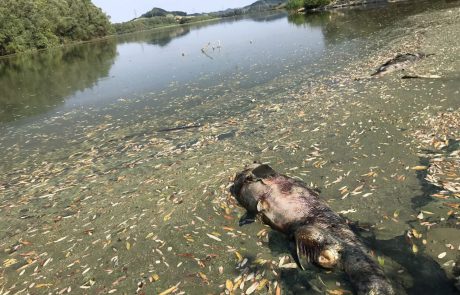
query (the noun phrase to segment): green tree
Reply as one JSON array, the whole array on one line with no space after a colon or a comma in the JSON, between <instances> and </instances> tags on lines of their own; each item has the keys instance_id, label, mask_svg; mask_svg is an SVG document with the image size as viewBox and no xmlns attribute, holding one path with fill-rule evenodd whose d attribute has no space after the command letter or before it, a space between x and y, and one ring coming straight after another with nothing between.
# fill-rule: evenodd
<instances>
[{"instance_id":1,"label":"green tree","mask_svg":"<svg viewBox=\"0 0 460 295\"><path fill-rule=\"evenodd\" d=\"M101 9L93 5L90 0L2 0L0 3L0 55L10 54L35 49L42 49L74 41L84 41L105 36L113 32L113 29L107 16L103 13Z\"/></svg>"},{"instance_id":2,"label":"green tree","mask_svg":"<svg viewBox=\"0 0 460 295\"><path fill-rule=\"evenodd\" d=\"M331 3L331 0L288 0L288 2L286 6L286 8L292 10L296 10L300 8L304 8L309 9L317 8L325 6Z\"/></svg>"}]
</instances>

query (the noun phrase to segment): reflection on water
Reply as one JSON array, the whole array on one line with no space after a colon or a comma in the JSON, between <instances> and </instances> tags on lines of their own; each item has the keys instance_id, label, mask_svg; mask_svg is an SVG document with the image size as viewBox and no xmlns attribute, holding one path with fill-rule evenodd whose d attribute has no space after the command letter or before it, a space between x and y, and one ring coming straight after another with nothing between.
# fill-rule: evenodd
<instances>
[{"instance_id":1,"label":"reflection on water","mask_svg":"<svg viewBox=\"0 0 460 295\"><path fill-rule=\"evenodd\" d=\"M0 60L0 122L6 122L25 116L29 116L48 111L63 103L66 98L76 92L94 87L101 78L107 77L116 57L116 42L110 39L99 42L41 52L37 54L24 55Z\"/></svg>"},{"instance_id":2,"label":"reflection on water","mask_svg":"<svg viewBox=\"0 0 460 295\"><path fill-rule=\"evenodd\" d=\"M140 39L145 40L147 44L156 45L163 47L167 46L173 39L177 39L190 33L190 26L184 26L186 25L182 26L170 28L159 29L151 31L146 31L133 34L129 34L123 35L119 37L119 43L126 43L139 42Z\"/></svg>"},{"instance_id":3,"label":"reflection on water","mask_svg":"<svg viewBox=\"0 0 460 295\"><path fill-rule=\"evenodd\" d=\"M190 92L190 87L209 88L224 84L221 92L237 88L247 88L270 80L283 73L289 72L301 59L304 66L315 62L323 52L323 36L319 29L294 28L287 22L286 13L256 15L242 18L231 18L220 21L156 30L121 36L115 39L30 55L25 55L17 58L1 60L0 85L7 85L8 92L1 96L3 122L40 113L45 110L66 111L79 106L104 106L129 96L141 96L152 93L162 93L165 101L155 102L155 106L167 104L168 100L179 99ZM14 67L28 68L35 67L33 71L25 70L18 72ZM90 83L84 77L96 73ZM46 103L40 103L38 98L47 99ZM74 75L78 71L82 72L78 77ZM206 52L201 51L206 46Z\"/></svg>"},{"instance_id":4,"label":"reflection on water","mask_svg":"<svg viewBox=\"0 0 460 295\"><path fill-rule=\"evenodd\" d=\"M361 6L351 9L347 9L317 12L305 15L299 14L290 14L288 17L289 22L298 26L309 27L320 27L327 43L335 43L356 38L363 38L381 30L393 22L440 6L445 5L447 1L434 1L431 3L421 2L422 5L413 5L409 2L404 1L390 5L374 4L370 4L366 6Z\"/></svg>"},{"instance_id":5,"label":"reflection on water","mask_svg":"<svg viewBox=\"0 0 460 295\"><path fill-rule=\"evenodd\" d=\"M140 96L150 93L161 93L166 100L179 98L189 93L191 89L180 86L188 85L205 89L223 84L222 92L237 88L247 88L269 81L280 75L304 68L310 69L308 75L314 77L330 70L329 66L315 67L315 63L327 54L361 54L371 49L362 47L363 38L388 26L395 20L432 8L432 5L409 5L402 3L373 9L365 8L343 11L323 12L305 15L288 15L284 12L248 16L149 31L126 35L117 38L87 44L0 60L0 123L42 113L49 110L65 110L84 105L95 105L102 106L127 96ZM216 44L222 45L217 51ZM170 85L176 85L173 90ZM157 101L156 106L162 103Z\"/></svg>"}]
</instances>

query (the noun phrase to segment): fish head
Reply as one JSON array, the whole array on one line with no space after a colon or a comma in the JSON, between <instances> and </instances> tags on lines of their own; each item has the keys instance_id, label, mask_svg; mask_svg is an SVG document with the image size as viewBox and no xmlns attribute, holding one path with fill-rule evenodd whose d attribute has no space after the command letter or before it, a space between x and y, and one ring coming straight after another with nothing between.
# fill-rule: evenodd
<instances>
[{"instance_id":1,"label":"fish head","mask_svg":"<svg viewBox=\"0 0 460 295\"><path fill-rule=\"evenodd\" d=\"M263 180L278 175L269 165L257 163L255 163L248 166L241 172L237 174L234 180L234 183L229 190L241 206L248 211L245 215L246 219L244 220L240 220L240 225L245 224L258 213L258 205L261 198L269 192L270 188Z\"/></svg>"}]
</instances>

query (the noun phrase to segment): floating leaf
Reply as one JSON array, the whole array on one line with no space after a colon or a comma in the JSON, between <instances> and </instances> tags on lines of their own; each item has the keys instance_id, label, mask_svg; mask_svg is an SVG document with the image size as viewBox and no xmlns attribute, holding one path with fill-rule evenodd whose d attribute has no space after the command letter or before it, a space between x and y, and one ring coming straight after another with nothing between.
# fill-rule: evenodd
<instances>
[{"instance_id":1,"label":"floating leaf","mask_svg":"<svg viewBox=\"0 0 460 295\"><path fill-rule=\"evenodd\" d=\"M412 229L412 234L415 238L420 239L422 236L422 234L417 232L415 229Z\"/></svg>"},{"instance_id":2,"label":"floating leaf","mask_svg":"<svg viewBox=\"0 0 460 295\"><path fill-rule=\"evenodd\" d=\"M428 169L428 166L415 166L410 169L414 170L419 171Z\"/></svg>"},{"instance_id":3,"label":"floating leaf","mask_svg":"<svg viewBox=\"0 0 460 295\"><path fill-rule=\"evenodd\" d=\"M163 219L165 221L166 221L170 220L172 215L175 210L172 210L170 213L165 215Z\"/></svg>"},{"instance_id":4,"label":"floating leaf","mask_svg":"<svg viewBox=\"0 0 460 295\"><path fill-rule=\"evenodd\" d=\"M338 295L351 294L352 292L347 290L341 289L336 289L334 290L326 290L328 294L333 295Z\"/></svg>"},{"instance_id":5,"label":"floating leaf","mask_svg":"<svg viewBox=\"0 0 460 295\"><path fill-rule=\"evenodd\" d=\"M152 274L149 279L150 282L155 282L159 280L160 278L158 274Z\"/></svg>"},{"instance_id":6,"label":"floating leaf","mask_svg":"<svg viewBox=\"0 0 460 295\"><path fill-rule=\"evenodd\" d=\"M16 259L12 258L11 259L7 259L3 262L3 266L6 268L7 267L9 267L17 263L18 261Z\"/></svg>"},{"instance_id":7,"label":"floating leaf","mask_svg":"<svg viewBox=\"0 0 460 295\"><path fill-rule=\"evenodd\" d=\"M266 279L264 279L260 281L258 287L257 286L257 291L261 291L268 283L269 281Z\"/></svg>"},{"instance_id":8,"label":"floating leaf","mask_svg":"<svg viewBox=\"0 0 460 295\"><path fill-rule=\"evenodd\" d=\"M460 203L444 203L444 205L445 205L452 208L456 209L460 209Z\"/></svg>"},{"instance_id":9,"label":"floating leaf","mask_svg":"<svg viewBox=\"0 0 460 295\"><path fill-rule=\"evenodd\" d=\"M209 236L210 238L220 242L223 241L221 239L211 234L207 234L208 238Z\"/></svg>"},{"instance_id":10,"label":"floating leaf","mask_svg":"<svg viewBox=\"0 0 460 295\"><path fill-rule=\"evenodd\" d=\"M377 256L378 263L382 266L384 266L385 260L384 261L384 257L380 256Z\"/></svg>"},{"instance_id":11,"label":"floating leaf","mask_svg":"<svg viewBox=\"0 0 460 295\"><path fill-rule=\"evenodd\" d=\"M54 285L50 283L41 283L43 284L39 284L35 285L35 288L48 288Z\"/></svg>"},{"instance_id":12,"label":"floating leaf","mask_svg":"<svg viewBox=\"0 0 460 295\"><path fill-rule=\"evenodd\" d=\"M226 282L226 284L225 285L227 290L232 291L233 289L233 282L231 280L227 279Z\"/></svg>"},{"instance_id":13,"label":"floating leaf","mask_svg":"<svg viewBox=\"0 0 460 295\"><path fill-rule=\"evenodd\" d=\"M237 251L234 252L236 257L237 257L238 262L241 262L243 260L243 256Z\"/></svg>"},{"instance_id":14,"label":"floating leaf","mask_svg":"<svg viewBox=\"0 0 460 295\"><path fill-rule=\"evenodd\" d=\"M279 284L276 286L275 293L275 295L281 295L281 288Z\"/></svg>"},{"instance_id":15,"label":"floating leaf","mask_svg":"<svg viewBox=\"0 0 460 295\"><path fill-rule=\"evenodd\" d=\"M180 283L176 284L175 286L173 286L166 290L158 294L161 295L166 295L170 294L175 291L176 291Z\"/></svg>"},{"instance_id":16,"label":"floating leaf","mask_svg":"<svg viewBox=\"0 0 460 295\"><path fill-rule=\"evenodd\" d=\"M246 290L245 294L250 295L248 294L252 294L257 288L259 284L259 282L255 282Z\"/></svg>"},{"instance_id":17,"label":"floating leaf","mask_svg":"<svg viewBox=\"0 0 460 295\"><path fill-rule=\"evenodd\" d=\"M263 265L268 262L268 260L260 258L258 258L254 260L254 263L259 265Z\"/></svg>"},{"instance_id":18,"label":"floating leaf","mask_svg":"<svg viewBox=\"0 0 460 295\"><path fill-rule=\"evenodd\" d=\"M209 281L207 277L204 273L200 272L198 274L199 276L205 284L209 284Z\"/></svg>"}]
</instances>

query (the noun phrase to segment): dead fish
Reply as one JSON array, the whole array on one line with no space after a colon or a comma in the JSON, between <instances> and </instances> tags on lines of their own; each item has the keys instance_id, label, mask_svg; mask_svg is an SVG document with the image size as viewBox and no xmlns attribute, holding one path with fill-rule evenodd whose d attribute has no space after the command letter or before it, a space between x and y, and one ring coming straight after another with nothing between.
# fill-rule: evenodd
<instances>
[{"instance_id":1,"label":"dead fish","mask_svg":"<svg viewBox=\"0 0 460 295\"><path fill-rule=\"evenodd\" d=\"M455 262L455 266L453 270L453 274L455 278L455 286L460 292L460 258L458 258L456 264Z\"/></svg>"},{"instance_id":2,"label":"dead fish","mask_svg":"<svg viewBox=\"0 0 460 295\"><path fill-rule=\"evenodd\" d=\"M345 220L336 213L324 202L319 198L318 194L304 183L298 180L278 173L269 166L257 163L249 166L236 176L234 183L230 190L232 194L246 211L240 221L240 225L251 223L258 217L273 229L283 233L291 240L295 242L298 261L303 270L311 263L327 269L338 267L343 269L348 275L358 294L390 295L395 293L382 269L374 259L370 256L369 251L350 229Z\"/></svg>"},{"instance_id":3,"label":"dead fish","mask_svg":"<svg viewBox=\"0 0 460 295\"><path fill-rule=\"evenodd\" d=\"M433 55L435 54L415 53L406 53L402 54L398 54L393 58L387 61L378 68L371 76L380 75L394 71L398 70L403 69L409 65L409 64L429 56Z\"/></svg>"}]
</instances>

